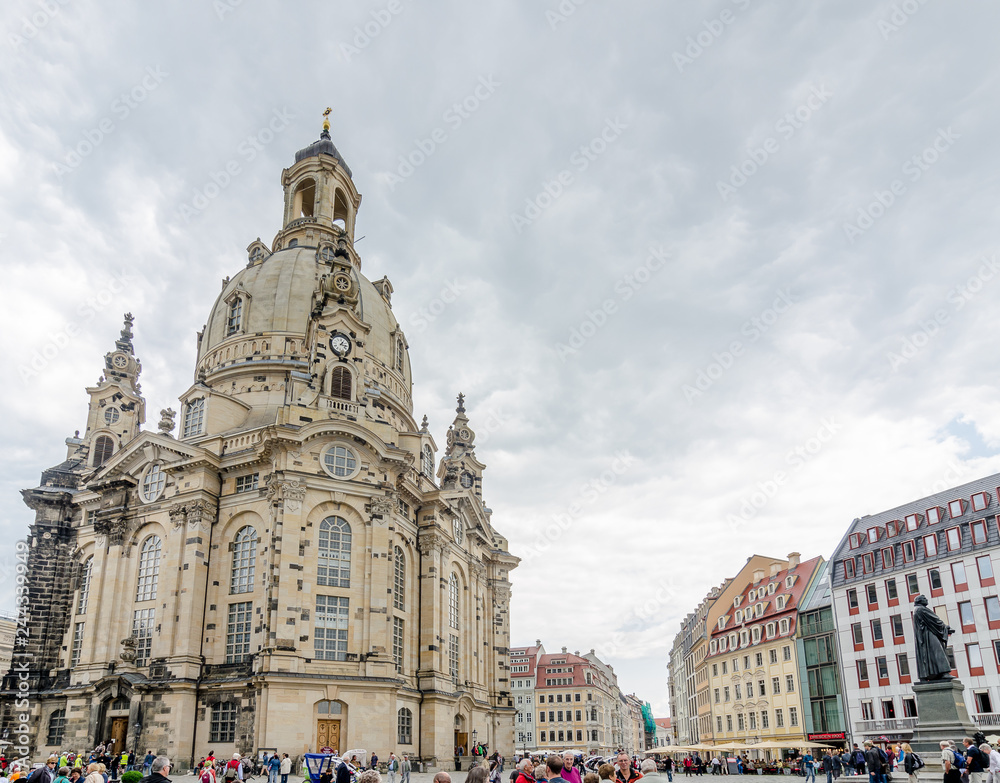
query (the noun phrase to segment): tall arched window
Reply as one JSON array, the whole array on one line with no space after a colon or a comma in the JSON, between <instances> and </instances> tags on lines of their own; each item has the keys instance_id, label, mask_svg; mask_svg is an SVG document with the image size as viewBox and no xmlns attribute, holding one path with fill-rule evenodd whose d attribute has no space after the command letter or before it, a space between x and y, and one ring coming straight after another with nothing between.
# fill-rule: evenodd
<instances>
[{"instance_id":1,"label":"tall arched window","mask_svg":"<svg viewBox=\"0 0 1000 783\"><path fill-rule=\"evenodd\" d=\"M91 582L93 562L93 557L91 556L84 562L81 573L78 604L76 613L81 615L87 613L89 597L89 591Z\"/></svg>"},{"instance_id":2,"label":"tall arched window","mask_svg":"<svg viewBox=\"0 0 1000 783\"><path fill-rule=\"evenodd\" d=\"M432 449L429 445L424 445L422 453L422 473L428 478L433 479L434 471L434 457Z\"/></svg>"},{"instance_id":3,"label":"tall arched window","mask_svg":"<svg viewBox=\"0 0 1000 783\"><path fill-rule=\"evenodd\" d=\"M227 335L231 335L236 333L240 330L242 325L243 305L243 301L241 297L237 296L232 301L229 307L227 319Z\"/></svg>"},{"instance_id":4,"label":"tall arched window","mask_svg":"<svg viewBox=\"0 0 1000 783\"><path fill-rule=\"evenodd\" d=\"M154 535L146 539L141 548L136 596L136 601L156 600L157 595L157 588L158 576L162 547L161 539Z\"/></svg>"},{"instance_id":5,"label":"tall arched window","mask_svg":"<svg viewBox=\"0 0 1000 783\"><path fill-rule=\"evenodd\" d=\"M341 399L352 400L352 381L350 371L343 367L338 366L333 369L331 379L331 395Z\"/></svg>"},{"instance_id":6,"label":"tall arched window","mask_svg":"<svg viewBox=\"0 0 1000 783\"><path fill-rule=\"evenodd\" d=\"M396 338L395 365L397 371L402 372L404 368L404 344L402 338Z\"/></svg>"},{"instance_id":7,"label":"tall arched window","mask_svg":"<svg viewBox=\"0 0 1000 783\"><path fill-rule=\"evenodd\" d=\"M102 465L112 456L114 449L114 443L112 438L106 435L102 435L95 439L94 448L94 453L93 466L98 467Z\"/></svg>"},{"instance_id":8,"label":"tall arched window","mask_svg":"<svg viewBox=\"0 0 1000 783\"><path fill-rule=\"evenodd\" d=\"M319 529L319 559L317 571L317 584L338 587L350 587L351 541L351 530L347 521L339 517L331 516L321 521Z\"/></svg>"},{"instance_id":9,"label":"tall arched window","mask_svg":"<svg viewBox=\"0 0 1000 783\"><path fill-rule=\"evenodd\" d=\"M195 436L202 433L204 419L205 401L204 397L189 402L185 410L182 434L183 438Z\"/></svg>"},{"instance_id":10,"label":"tall arched window","mask_svg":"<svg viewBox=\"0 0 1000 783\"><path fill-rule=\"evenodd\" d=\"M398 744L405 745L412 744L412 714L410 710L404 707L399 709L397 714Z\"/></svg>"},{"instance_id":11,"label":"tall arched window","mask_svg":"<svg viewBox=\"0 0 1000 783\"><path fill-rule=\"evenodd\" d=\"M66 722L66 714L65 709L58 709L50 714L48 726L47 745L54 746L62 745L64 741Z\"/></svg>"},{"instance_id":12,"label":"tall arched window","mask_svg":"<svg viewBox=\"0 0 1000 783\"><path fill-rule=\"evenodd\" d=\"M454 629L459 629L459 582L456 574L452 572L449 582L449 626Z\"/></svg>"},{"instance_id":13,"label":"tall arched window","mask_svg":"<svg viewBox=\"0 0 1000 783\"><path fill-rule=\"evenodd\" d=\"M231 594L254 592L254 576L257 535L255 529L251 526L245 526L238 531L234 540L231 582Z\"/></svg>"},{"instance_id":14,"label":"tall arched window","mask_svg":"<svg viewBox=\"0 0 1000 783\"><path fill-rule=\"evenodd\" d=\"M405 559L403 551L399 546L394 547L394 592L393 599L394 607L401 611L405 611Z\"/></svg>"}]
</instances>

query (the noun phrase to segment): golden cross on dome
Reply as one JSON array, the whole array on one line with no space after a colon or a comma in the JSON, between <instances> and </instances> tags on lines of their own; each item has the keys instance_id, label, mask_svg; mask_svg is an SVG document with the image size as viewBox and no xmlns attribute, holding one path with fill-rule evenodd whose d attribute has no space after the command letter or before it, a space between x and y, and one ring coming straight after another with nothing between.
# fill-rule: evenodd
<instances>
[{"instance_id":1,"label":"golden cross on dome","mask_svg":"<svg viewBox=\"0 0 1000 783\"><path fill-rule=\"evenodd\" d=\"M327 107L323 114L324 118L323 127L324 130L329 131L330 127L329 115L333 112L331 107Z\"/></svg>"}]
</instances>

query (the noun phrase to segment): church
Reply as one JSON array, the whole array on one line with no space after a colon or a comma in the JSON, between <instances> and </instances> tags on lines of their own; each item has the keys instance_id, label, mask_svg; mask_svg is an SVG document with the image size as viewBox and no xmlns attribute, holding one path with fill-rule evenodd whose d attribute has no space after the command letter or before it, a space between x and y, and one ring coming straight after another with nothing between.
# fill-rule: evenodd
<instances>
[{"instance_id":1,"label":"church","mask_svg":"<svg viewBox=\"0 0 1000 783\"><path fill-rule=\"evenodd\" d=\"M90 395L86 428L67 440L66 461L43 472L40 485L21 494L34 515L28 540L28 639L18 652L27 672L4 678L1 729L13 738L22 719L15 695L27 696L32 760L63 750L81 751L113 739L115 751L166 754L181 771L214 749L216 755L366 750L442 763L476 741L512 756L514 710L508 675L510 572L519 562L493 524L483 497L483 469L462 394L441 455L427 423L414 418L407 340L392 310L390 281L366 279L353 239L361 197L325 123L319 140L298 152L281 178L284 195L282 227L271 244L251 242L241 269L225 279L199 337L193 385L180 395L179 413L163 410L155 429L143 429L146 413L130 314Z\"/></svg>"}]
</instances>

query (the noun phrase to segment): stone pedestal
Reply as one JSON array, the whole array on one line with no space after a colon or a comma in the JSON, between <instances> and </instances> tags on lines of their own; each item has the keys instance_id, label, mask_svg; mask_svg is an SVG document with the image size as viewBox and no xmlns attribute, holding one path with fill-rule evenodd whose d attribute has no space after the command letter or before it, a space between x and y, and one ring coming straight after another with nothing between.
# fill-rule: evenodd
<instances>
[{"instance_id":1,"label":"stone pedestal","mask_svg":"<svg viewBox=\"0 0 1000 783\"><path fill-rule=\"evenodd\" d=\"M977 730L968 713L963 697L964 687L958 679L914 683L912 687L917 702L918 722L910 744L927 765L917 773L921 780L941 781L944 773L940 760L940 741L953 740L961 752L964 748L962 741L964 737L972 737Z\"/></svg>"}]
</instances>

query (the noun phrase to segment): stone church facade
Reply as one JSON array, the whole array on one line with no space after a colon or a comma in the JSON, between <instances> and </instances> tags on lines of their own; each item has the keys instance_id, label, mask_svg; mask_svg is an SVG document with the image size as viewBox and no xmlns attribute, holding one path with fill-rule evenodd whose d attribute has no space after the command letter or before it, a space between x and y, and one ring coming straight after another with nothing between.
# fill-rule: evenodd
<instances>
[{"instance_id":1,"label":"stone church facade","mask_svg":"<svg viewBox=\"0 0 1000 783\"><path fill-rule=\"evenodd\" d=\"M164 753L183 769L213 749L216 754L364 749L441 761L475 738L510 757L513 750L513 707L508 678L510 572L517 564L483 500L483 471L461 395L442 456L426 423L414 420L407 341L391 309L392 287L387 278L369 282L354 246L355 217L362 199L325 126L321 139L299 152L282 175L285 219L270 248L258 239L248 247L246 266L224 282L199 340L194 384L181 395L179 416L164 410L156 431L147 430L130 315L93 388L85 432L67 440L67 458L22 495L35 514L29 538L27 674L31 754L36 758L63 749L82 750L112 738L117 750ZM16 733L15 677L9 674L3 686L2 727Z\"/></svg>"}]
</instances>

